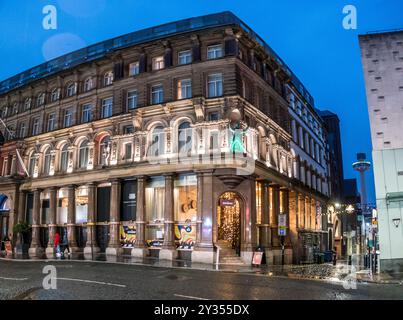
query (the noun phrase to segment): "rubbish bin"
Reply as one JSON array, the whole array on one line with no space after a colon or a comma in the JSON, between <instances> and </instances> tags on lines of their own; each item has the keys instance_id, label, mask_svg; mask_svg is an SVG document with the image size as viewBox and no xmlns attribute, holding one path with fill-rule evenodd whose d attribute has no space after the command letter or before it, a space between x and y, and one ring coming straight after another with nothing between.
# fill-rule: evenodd
<instances>
[{"instance_id":1,"label":"rubbish bin","mask_svg":"<svg viewBox=\"0 0 403 320\"><path fill-rule=\"evenodd\" d=\"M324 262L328 263L331 262L332 262L332 254L333 254L331 250L327 250L326 252L325 250L324 257Z\"/></svg>"}]
</instances>

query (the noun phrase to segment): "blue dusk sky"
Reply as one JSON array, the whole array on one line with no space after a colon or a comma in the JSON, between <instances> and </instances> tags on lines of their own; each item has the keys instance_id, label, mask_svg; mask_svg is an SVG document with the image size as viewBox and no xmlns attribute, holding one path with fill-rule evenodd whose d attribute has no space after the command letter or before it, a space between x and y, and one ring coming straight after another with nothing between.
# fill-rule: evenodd
<instances>
[{"instance_id":1,"label":"blue dusk sky","mask_svg":"<svg viewBox=\"0 0 403 320\"><path fill-rule=\"evenodd\" d=\"M359 177L353 170L351 164L355 160L357 152L365 152L371 161L371 140L365 92L358 41L358 35L371 31L403 28L403 0L271 0L259 1L223 0L219 1L205 0L181 1L97 0L3 0L0 3L0 62L0 81L57 56L94 43L140 29L190 17L229 10L238 16L261 36L282 58L306 86L315 99L316 107L337 113L341 121L341 128L345 179ZM42 8L47 5L54 5L57 10L57 30L45 30L42 26L43 17ZM357 7L357 30L345 30L342 24L343 16L343 7L350 4ZM372 169L368 176L369 202L375 202Z\"/></svg>"}]
</instances>

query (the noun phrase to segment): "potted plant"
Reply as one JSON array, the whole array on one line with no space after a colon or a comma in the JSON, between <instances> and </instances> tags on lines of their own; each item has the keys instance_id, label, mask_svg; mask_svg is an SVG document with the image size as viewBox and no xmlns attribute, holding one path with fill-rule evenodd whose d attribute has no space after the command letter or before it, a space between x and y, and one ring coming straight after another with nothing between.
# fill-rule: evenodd
<instances>
[{"instance_id":1,"label":"potted plant","mask_svg":"<svg viewBox=\"0 0 403 320\"><path fill-rule=\"evenodd\" d=\"M24 238L28 233L30 229L30 227L28 223L24 222L20 222L16 224L15 224L13 228L13 232L17 235L17 242L15 248L15 253L18 254L23 254L28 252L28 245L25 244Z\"/></svg>"}]
</instances>

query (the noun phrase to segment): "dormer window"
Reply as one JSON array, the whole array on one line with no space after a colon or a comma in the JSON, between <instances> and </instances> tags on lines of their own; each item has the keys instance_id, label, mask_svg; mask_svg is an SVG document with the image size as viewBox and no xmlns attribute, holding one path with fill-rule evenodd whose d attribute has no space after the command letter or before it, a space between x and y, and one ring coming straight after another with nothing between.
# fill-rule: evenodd
<instances>
[{"instance_id":1,"label":"dormer window","mask_svg":"<svg viewBox=\"0 0 403 320\"><path fill-rule=\"evenodd\" d=\"M136 62L130 63L129 66L129 75L132 76L139 74L139 63L138 61Z\"/></svg>"},{"instance_id":2,"label":"dormer window","mask_svg":"<svg viewBox=\"0 0 403 320\"><path fill-rule=\"evenodd\" d=\"M45 101L45 92L44 94L43 92L39 94L37 100L37 105L40 106L44 105Z\"/></svg>"},{"instance_id":3,"label":"dormer window","mask_svg":"<svg viewBox=\"0 0 403 320\"><path fill-rule=\"evenodd\" d=\"M152 69L155 70L160 70L164 68L165 67L164 64L164 58L163 56L159 56L152 59Z\"/></svg>"},{"instance_id":4,"label":"dormer window","mask_svg":"<svg viewBox=\"0 0 403 320\"><path fill-rule=\"evenodd\" d=\"M223 56L223 52L222 45L212 45L207 48L207 59L215 59L220 58Z\"/></svg>"},{"instance_id":5,"label":"dormer window","mask_svg":"<svg viewBox=\"0 0 403 320\"><path fill-rule=\"evenodd\" d=\"M110 72L105 73L104 78L104 86L108 86L112 84L113 82L113 80L114 76L112 71L108 71Z\"/></svg>"},{"instance_id":6,"label":"dormer window","mask_svg":"<svg viewBox=\"0 0 403 320\"><path fill-rule=\"evenodd\" d=\"M84 92L90 91L91 90L93 86L93 82L91 77L90 77L86 79L85 78L84 85Z\"/></svg>"},{"instance_id":7,"label":"dormer window","mask_svg":"<svg viewBox=\"0 0 403 320\"><path fill-rule=\"evenodd\" d=\"M58 88L56 88L52 90L51 95L51 102L55 102L55 101L59 100L60 94L60 89Z\"/></svg>"},{"instance_id":8,"label":"dormer window","mask_svg":"<svg viewBox=\"0 0 403 320\"><path fill-rule=\"evenodd\" d=\"M12 111L13 115L14 115L18 113L18 103L15 103L14 102Z\"/></svg>"},{"instance_id":9,"label":"dormer window","mask_svg":"<svg viewBox=\"0 0 403 320\"><path fill-rule=\"evenodd\" d=\"M31 103L32 99L30 98L26 98L24 104L24 111L29 110L31 107Z\"/></svg>"},{"instance_id":10,"label":"dormer window","mask_svg":"<svg viewBox=\"0 0 403 320\"><path fill-rule=\"evenodd\" d=\"M77 91L77 88L76 83L72 83L67 86L67 97L70 97L75 95Z\"/></svg>"}]
</instances>

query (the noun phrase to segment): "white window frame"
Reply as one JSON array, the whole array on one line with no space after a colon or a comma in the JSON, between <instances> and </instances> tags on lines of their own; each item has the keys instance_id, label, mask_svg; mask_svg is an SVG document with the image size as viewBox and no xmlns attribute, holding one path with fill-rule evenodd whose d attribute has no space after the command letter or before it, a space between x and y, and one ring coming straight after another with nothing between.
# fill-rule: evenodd
<instances>
[{"instance_id":1,"label":"white window frame","mask_svg":"<svg viewBox=\"0 0 403 320\"><path fill-rule=\"evenodd\" d=\"M31 107L32 99L30 98L26 98L24 104L24 111L29 110Z\"/></svg>"},{"instance_id":2,"label":"white window frame","mask_svg":"<svg viewBox=\"0 0 403 320\"><path fill-rule=\"evenodd\" d=\"M211 45L207 47L207 58L208 60L217 59L223 57L223 48L222 44L214 44L216 45Z\"/></svg>"},{"instance_id":3,"label":"white window frame","mask_svg":"<svg viewBox=\"0 0 403 320\"><path fill-rule=\"evenodd\" d=\"M41 118L37 117L33 119L32 131L32 135L35 135L39 134L40 120L40 119Z\"/></svg>"},{"instance_id":4,"label":"white window frame","mask_svg":"<svg viewBox=\"0 0 403 320\"><path fill-rule=\"evenodd\" d=\"M165 68L164 57L165 56L158 56L153 58L152 59L152 70L161 70Z\"/></svg>"},{"instance_id":5,"label":"white window frame","mask_svg":"<svg viewBox=\"0 0 403 320\"><path fill-rule=\"evenodd\" d=\"M87 123L92 121L92 113L93 105L91 104L84 104L83 106L82 104L81 119L81 123ZM84 121L84 113L88 114L87 115L87 119L88 120Z\"/></svg>"},{"instance_id":6,"label":"white window frame","mask_svg":"<svg viewBox=\"0 0 403 320\"><path fill-rule=\"evenodd\" d=\"M63 121L63 128L67 128L71 126L72 126L72 109L70 108L68 108L64 110ZM68 120L68 124L67 122Z\"/></svg>"},{"instance_id":7,"label":"white window frame","mask_svg":"<svg viewBox=\"0 0 403 320\"><path fill-rule=\"evenodd\" d=\"M156 84L151 87L151 103L154 104L159 104L163 103L164 99L164 89L162 84ZM158 100L155 100L154 97L158 97Z\"/></svg>"},{"instance_id":8,"label":"white window frame","mask_svg":"<svg viewBox=\"0 0 403 320\"><path fill-rule=\"evenodd\" d=\"M208 75L207 82L207 94L209 98L218 97L224 96L223 95L224 91L223 86L223 74L221 73L214 73L216 74L212 74ZM212 88L214 92L211 92L210 87L210 85L214 86ZM222 90L221 91L221 92L218 91Z\"/></svg>"},{"instance_id":9,"label":"white window frame","mask_svg":"<svg viewBox=\"0 0 403 320\"><path fill-rule=\"evenodd\" d=\"M127 161L131 161L133 157L133 143L131 142L125 142L123 145L123 160ZM128 150L126 149L129 144L130 146L130 155L128 156L126 151Z\"/></svg>"},{"instance_id":10,"label":"white window frame","mask_svg":"<svg viewBox=\"0 0 403 320\"><path fill-rule=\"evenodd\" d=\"M113 98L111 97L103 99L102 100L101 117L103 119L111 117L113 113ZM110 103L107 102L111 101L110 102ZM105 112L108 111L108 113Z\"/></svg>"},{"instance_id":11,"label":"white window frame","mask_svg":"<svg viewBox=\"0 0 403 320\"><path fill-rule=\"evenodd\" d=\"M192 82L190 78L186 78L188 79L182 79L178 81L178 90L177 95L178 93L178 99L188 99L192 97Z\"/></svg>"},{"instance_id":12,"label":"white window frame","mask_svg":"<svg viewBox=\"0 0 403 320\"><path fill-rule=\"evenodd\" d=\"M93 86L93 81L92 77L89 77L85 79L84 84L84 92L88 92L88 91L92 90Z\"/></svg>"},{"instance_id":13,"label":"white window frame","mask_svg":"<svg viewBox=\"0 0 403 320\"><path fill-rule=\"evenodd\" d=\"M49 113L47 117L47 132L52 131L55 129L55 113ZM51 127L50 129L50 124L52 124Z\"/></svg>"},{"instance_id":14,"label":"white window frame","mask_svg":"<svg viewBox=\"0 0 403 320\"><path fill-rule=\"evenodd\" d=\"M45 93L43 92L39 94L37 100L38 107L39 106L41 106L45 104Z\"/></svg>"},{"instance_id":15,"label":"white window frame","mask_svg":"<svg viewBox=\"0 0 403 320\"><path fill-rule=\"evenodd\" d=\"M66 91L67 97L71 97L75 95L76 95L77 91L77 85L74 81L74 83L70 83L67 87Z\"/></svg>"},{"instance_id":16,"label":"white window frame","mask_svg":"<svg viewBox=\"0 0 403 320\"><path fill-rule=\"evenodd\" d=\"M127 109L129 110L136 109L138 105L138 94L137 90L129 90L127 93Z\"/></svg>"},{"instance_id":17,"label":"white window frame","mask_svg":"<svg viewBox=\"0 0 403 320\"><path fill-rule=\"evenodd\" d=\"M129 76L139 75L137 74L141 73L139 71L139 61L136 61L129 64Z\"/></svg>"},{"instance_id":18,"label":"white window frame","mask_svg":"<svg viewBox=\"0 0 403 320\"><path fill-rule=\"evenodd\" d=\"M51 102L54 102L59 100L60 96L60 88L54 88L51 93Z\"/></svg>"},{"instance_id":19,"label":"white window frame","mask_svg":"<svg viewBox=\"0 0 403 320\"><path fill-rule=\"evenodd\" d=\"M178 65L184 65L192 63L192 52L189 48L189 50L185 50L178 52ZM181 61L181 59L184 59L184 61Z\"/></svg>"},{"instance_id":20,"label":"white window frame","mask_svg":"<svg viewBox=\"0 0 403 320\"><path fill-rule=\"evenodd\" d=\"M104 86L107 86L112 85L114 79L114 75L112 71L109 71L104 74L103 82Z\"/></svg>"}]
</instances>

